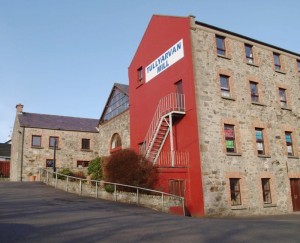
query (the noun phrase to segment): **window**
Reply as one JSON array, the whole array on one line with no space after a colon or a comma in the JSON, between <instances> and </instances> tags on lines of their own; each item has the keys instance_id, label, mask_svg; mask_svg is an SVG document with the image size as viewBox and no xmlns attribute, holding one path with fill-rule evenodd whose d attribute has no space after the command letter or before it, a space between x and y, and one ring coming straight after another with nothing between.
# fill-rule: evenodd
<instances>
[{"instance_id":1,"label":"window","mask_svg":"<svg viewBox=\"0 0 300 243\"><path fill-rule=\"evenodd\" d=\"M259 85L255 82L250 81L250 86L251 98L251 102L259 102L258 86Z\"/></svg>"},{"instance_id":2,"label":"window","mask_svg":"<svg viewBox=\"0 0 300 243\"><path fill-rule=\"evenodd\" d=\"M33 135L32 138L32 147L41 147L41 136Z\"/></svg>"},{"instance_id":3,"label":"window","mask_svg":"<svg viewBox=\"0 0 300 243\"><path fill-rule=\"evenodd\" d=\"M225 138L226 148L226 152L231 153L235 153L236 151L235 140L234 125L230 125L226 124L224 126Z\"/></svg>"},{"instance_id":4,"label":"window","mask_svg":"<svg viewBox=\"0 0 300 243\"><path fill-rule=\"evenodd\" d=\"M111 143L111 150L118 148L122 146L121 139L120 135L116 133L115 133L112 138Z\"/></svg>"},{"instance_id":5,"label":"window","mask_svg":"<svg viewBox=\"0 0 300 243\"><path fill-rule=\"evenodd\" d=\"M90 148L90 139L82 139L81 149L89 150Z\"/></svg>"},{"instance_id":6,"label":"window","mask_svg":"<svg viewBox=\"0 0 300 243\"><path fill-rule=\"evenodd\" d=\"M47 159L46 162L46 167L53 167L54 165L54 160L52 159Z\"/></svg>"},{"instance_id":7,"label":"window","mask_svg":"<svg viewBox=\"0 0 300 243\"><path fill-rule=\"evenodd\" d=\"M254 63L253 52L253 46L248 44L245 44L245 51L247 63L253 64Z\"/></svg>"},{"instance_id":8,"label":"window","mask_svg":"<svg viewBox=\"0 0 300 243\"><path fill-rule=\"evenodd\" d=\"M172 194L179 196L184 197L185 186L184 185L184 180L182 180L170 179L168 185L169 189L169 193Z\"/></svg>"},{"instance_id":9,"label":"window","mask_svg":"<svg viewBox=\"0 0 300 243\"><path fill-rule=\"evenodd\" d=\"M282 88L279 88L279 92L280 102L281 108L287 108L287 101L286 94L286 90Z\"/></svg>"},{"instance_id":10,"label":"window","mask_svg":"<svg viewBox=\"0 0 300 243\"><path fill-rule=\"evenodd\" d=\"M262 178L261 181L262 185L263 199L264 203L266 204L270 204L272 203L271 196L270 183L270 179L268 178Z\"/></svg>"},{"instance_id":11,"label":"window","mask_svg":"<svg viewBox=\"0 0 300 243\"><path fill-rule=\"evenodd\" d=\"M224 56L226 55L225 42L225 37L220 36L216 36L216 40L217 52L218 55L222 55Z\"/></svg>"},{"instance_id":12,"label":"window","mask_svg":"<svg viewBox=\"0 0 300 243\"><path fill-rule=\"evenodd\" d=\"M138 84L140 84L143 80L143 69L141 66L137 71Z\"/></svg>"},{"instance_id":13,"label":"window","mask_svg":"<svg viewBox=\"0 0 300 243\"><path fill-rule=\"evenodd\" d=\"M229 80L229 76L224 75L220 75L220 79L221 91L221 96L224 97L230 97L230 91Z\"/></svg>"},{"instance_id":14,"label":"window","mask_svg":"<svg viewBox=\"0 0 300 243\"><path fill-rule=\"evenodd\" d=\"M50 148L54 148L54 145L57 149L58 147L59 138L58 137L50 136L49 139L49 146Z\"/></svg>"},{"instance_id":15,"label":"window","mask_svg":"<svg viewBox=\"0 0 300 243\"><path fill-rule=\"evenodd\" d=\"M257 149L259 155L263 155L265 154L264 141L263 133L263 129L259 128L255 128L256 137L256 141Z\"/></svg>"},{"instance_id":16,"label":"window","mask_svg":"<svg viewBox=\"0 0 300 243\"><path fill-rule=\"evenodd\" d=\"M231 205L234 206L243 204L241 202L240 182L240 179L236 178L230 178L230 184L231 200Z\"/></svg>"},{"instance_id":17,"label":"window","mask_svg":"<svg viewBox=\"0 0 300 243\"><path fill-rule=\"evenodd\" d=\"M300 74L300 60L297 60L298 73L299 72Z\"/></svg>"},{"instance_id":18,"label":"window","mask_svg":"<svg viewBox=\"0 0 300 243\"><path fill-rule=\"evenodd\" d=\"M89 163L89 161L77 161L77 167L79 168L88 167Z\"/></svg>"},{"instance_id":19,"label":"window","mask_svg":"<svg viewBox=\"0 0 300 243\"><path fill-rule=\"evenodd\" d=\"M282 67L281 66L280 59L280 55L277 53L273 53L274 63L275 70L281 70Z\"/></svg>"},{"instance_id":20,"label":"window","mask_svg":"<svg viewBox=\"0 0 300 243\"><path fill-rule=\"evenodd\" d=\"M129 99L128 95L121 91L117 88L115 88L113 92L105 109L105 111L103 119L105 121L107 121L118 115L127 109L128 109L129 105Z\"/></svg>"},{"instance_id":21,"label":"window","mask_svg":"<svg viewBox=\"0 0 300 243\"><path fill-rule=\"evenodd\" d=\"M293 148L292 133L290 132L285 132L286 147L287 147L288 156L294 156Z\"/></svg>"}]
</instances>

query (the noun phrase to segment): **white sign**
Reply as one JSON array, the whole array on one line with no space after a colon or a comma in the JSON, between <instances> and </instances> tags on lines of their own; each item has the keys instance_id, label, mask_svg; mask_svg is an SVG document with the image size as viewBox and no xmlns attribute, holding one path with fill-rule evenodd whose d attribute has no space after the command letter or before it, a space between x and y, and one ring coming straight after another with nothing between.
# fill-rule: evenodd
<instances>
[{"instance_id":1,"label":"white sign","mask_svg":"<svg viewBox=\"0 0 300 243\"><path fill-rule=\"evenodd\" d=\"M148 82L162 72L184 57L183 39L179 41L171 47L165 52L156 59L149 65L147 66L145 70L146 75L146 82Z\"/></svg>"}]
</instances>

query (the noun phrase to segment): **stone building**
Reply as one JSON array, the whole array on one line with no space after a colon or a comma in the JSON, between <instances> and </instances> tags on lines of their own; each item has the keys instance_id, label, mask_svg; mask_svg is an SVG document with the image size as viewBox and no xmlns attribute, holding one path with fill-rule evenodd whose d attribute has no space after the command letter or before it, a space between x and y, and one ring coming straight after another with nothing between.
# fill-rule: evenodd
<instances>
[{"instance_id":1,"label":"stone building","mask_svg":"<svg viewBox=\"0 0 300 243\"><path fill-rule=\"evenodd\" d=\"M102 113L100 119L92 119L71 117L23 112L23 105L19 104L16 106L17 112L13 131L12 140L11 174L10 177L11 181L26 181L32 175L36 176L40 168L53 168L54 156L54 142L56 142L55 159L55 166L58 170L62 168L68 168L74 171L81 171L86 172L89 161L98 156L107 156L114 152L125 148L129 148L130 144L129 127L129 85L115 83L112 89Z\"/></svg>"},{"instance_id":2,"label":"stone building","mask_svg":"<svg viewBox=\"0 0 300 243\"><path fill-rule=\"evenodd\" d=\"M300 54L197 21L192 17L178 17L153 15L129 68L130 102L130 131L131 147L138 151L142 149L145 155L157 165L160 179L158 186L163 190L185 196L187 208L193 216L216 215L242 215L291 213L300 210L300 82Z\"/></svg>"},{"instance_id":3,"label":"stone building","mask_svg":"<svg viewBox=\"0 0 300 243\"><path fill-rule=\"evenodd\" d=\"M54 158L54 147L56 152L56 169L67 168L85 171L89 161L98 156L98 120L94 119L61 116L31 113L23 112L23 105L19 104L16 106L17 112L12 136L11 167L10 181L26 181L30 175L36 176L40 168L53 168Z\"/></svg>"},{"instance_id":4,"label":"stone building","mask_svg":"<svg viewBox=\"0 0 300 243\"><path fill-rule=\"evenodd\" d=\"M98 135L99 143L99 154L102 156L107 156L116 151L130 147L129 124L129 86L124 84L115 83L111 91L108 99L104 108L101 116L99 120L99 137Z\"/></svg>"}]
</instances>

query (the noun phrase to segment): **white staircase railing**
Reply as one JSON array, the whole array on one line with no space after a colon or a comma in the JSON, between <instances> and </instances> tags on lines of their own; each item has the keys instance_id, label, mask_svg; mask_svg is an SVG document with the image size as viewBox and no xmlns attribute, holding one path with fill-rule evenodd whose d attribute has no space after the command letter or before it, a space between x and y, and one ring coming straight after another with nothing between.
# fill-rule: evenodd
<instances>
[{"instance_id":1,"label":"white staircase railing","mask_svg":"<svg viewBox=\"0 0 300 243\"><path fill-rule=\"evenodd\" d=\"M158 130L159 129L162 117L167 114L172 112L177 113L185 114L185 98L184 94L175 93L171 93L160 100L159 102L151 123L145 138L143 146L143 153L146 158L148 157L154 143Z\"/></svg>"}]
</instances>

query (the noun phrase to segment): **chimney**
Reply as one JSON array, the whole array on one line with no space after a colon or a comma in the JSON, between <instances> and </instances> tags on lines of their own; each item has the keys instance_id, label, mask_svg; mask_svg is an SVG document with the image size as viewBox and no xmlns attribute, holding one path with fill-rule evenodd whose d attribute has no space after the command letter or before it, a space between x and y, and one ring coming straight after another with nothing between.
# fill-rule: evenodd
<instances>
[{"instance_id":1,"label":"chimney","mask_svg":"<svg viewBox=\"0 0 300 243\"><path fill-rule=\"evenodd\" d=\"M22 114L23 110L23 105L20 103L16 105L16 110L17 114Z\"/></svg>"}]
</instances>

